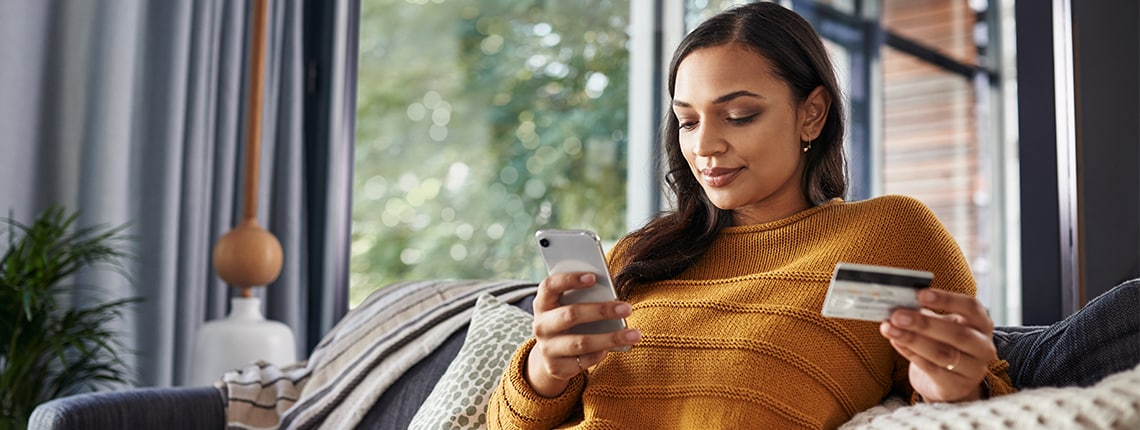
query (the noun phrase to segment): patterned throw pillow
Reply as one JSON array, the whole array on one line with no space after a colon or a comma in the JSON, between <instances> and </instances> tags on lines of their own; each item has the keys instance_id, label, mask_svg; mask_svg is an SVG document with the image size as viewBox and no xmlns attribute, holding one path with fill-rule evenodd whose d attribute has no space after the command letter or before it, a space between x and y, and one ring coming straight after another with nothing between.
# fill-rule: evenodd
<instances>
[{"instance_id":1,"label":"patterned throw pillow","mask_svg":"<svg viewBox=\"0 0 1140 430\"><path fill-rule=\"evenodd\" d=\"M509 360L516 349L531 336L533 316L507 303L501 303L491 294L483 294L478 297L473 316L463 346L409 424L409 429L477 429L486 427L486 409L490 395L498 383Z\"/></svg>"}]
</instances>

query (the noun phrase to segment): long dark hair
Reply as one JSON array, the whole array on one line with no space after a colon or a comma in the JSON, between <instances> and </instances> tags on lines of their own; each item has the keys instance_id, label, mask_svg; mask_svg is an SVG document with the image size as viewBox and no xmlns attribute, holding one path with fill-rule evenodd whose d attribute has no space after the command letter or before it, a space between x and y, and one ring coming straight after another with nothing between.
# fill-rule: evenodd
<instances>
[{"instance_id":1,"label":"long dark hair","mask_svg":"<svg viewBox=\"0 0 1140 430\"><path fill-rule=\"evenodd\" d=\"M821 133L811 144L802 179L805 198L814 205L846 194L847 187L842 144L845 126L843 105L832 64L819 36L807 21L794 12L774 3L762 2L733 7L702 23L682 40L671 61L668 84L669 94L673 96L678 65L692 52L704 48L736 43L753 50L772 64L772 72L786 83L801 103L818 87L822 86L830 97L831 104ZM679 121L670 108L663 122L660 134L667 165L664 181L676 199L676 209L658 215L644 227L630 234L623 254L622 269L614 278L621 297L627 297L636 285L675 277L696 263L721 231L732 224L732 211L717 208L711 203L691 171L679 145L678 135Z\"/></svg>"}]
</instances>

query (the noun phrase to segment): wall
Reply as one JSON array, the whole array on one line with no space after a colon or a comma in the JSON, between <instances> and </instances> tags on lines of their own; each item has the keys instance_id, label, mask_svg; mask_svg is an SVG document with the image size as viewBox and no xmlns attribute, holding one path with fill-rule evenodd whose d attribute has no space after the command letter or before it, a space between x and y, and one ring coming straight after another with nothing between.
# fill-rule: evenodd
<instances>
[{"instance_id":1,"label":"wall","mask_svg":"<svg viewBox=\"0 0 1140 430\"><path fill-rule=\"evenodd\" d=\"M1140 277L1140 167L1137 163L1140 158L1140 88L1140 30L1136 23L1140 12L1140 3L1133 1L1107 0L1081 0L1072 2L1077 117L1078 197L1080 212L1080 243L1084 292L1083 299L1090 299L1125 280Z\"/></svg>"},{"instance_id":2,"label":"wall","mask_svg":"<svg viewBox=\"0 0 1140 430\"><path fill-rule=\"evenodd\" d=\"M1140 123L1140 29L1136 25L1140 5L1133 1L1090 0L1072 1L1073 58L1076 147L1077 232L1072 243L1061 239L1066 220L1059 208L1065 187L1058 187L1058 163L1052 41L1052 6L1053 2L1016 2L1019 127L1021 174L1023 324L1045 324L1061 319L1070 312L1062 299L1067 293L1062 277L1069 252L1078 254L1079 306L1124 280L1140 276Z\"/></svg>"}]
</instances>

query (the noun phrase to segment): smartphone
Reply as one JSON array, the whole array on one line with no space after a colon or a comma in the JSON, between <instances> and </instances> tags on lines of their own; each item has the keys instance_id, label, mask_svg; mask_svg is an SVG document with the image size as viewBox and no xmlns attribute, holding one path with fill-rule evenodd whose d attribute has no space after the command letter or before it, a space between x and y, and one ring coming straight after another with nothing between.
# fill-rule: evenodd
<instances>
[{"instance_id":1,"label":"smartphone","mask_svg":"<svg viewBox=\"0 0 1140 430\"><path fill-rule=\"evenodd\" d=\"M568 230L544 229L536 232L536 239L547 270L551 274L571 272L587 272L594 273L597 280L592 288L567 291L558 299L561 305L577 303L607 302L617 300L617 294L607 267L600 240L594 232L587 230ZM581 324L572 328L570 332L580 334L594 334L611 332L626 328L625 319L613 319Z\"/></svg>"}]
</instances>

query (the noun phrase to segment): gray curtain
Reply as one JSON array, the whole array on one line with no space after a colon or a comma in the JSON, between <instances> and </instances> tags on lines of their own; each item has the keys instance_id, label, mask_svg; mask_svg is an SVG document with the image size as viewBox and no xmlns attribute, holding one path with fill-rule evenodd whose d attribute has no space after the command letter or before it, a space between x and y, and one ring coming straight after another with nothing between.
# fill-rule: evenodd
<instances>
[{"instance_id":1,"label":"gray curtain","mask_svg":"<svg viewBox=\"0 0 1140 430\"><path fill-rule=\"evenodd\" d=\"M81 281L106 286L114 297L139 296L143 298L119 327L132 354L126 356L141 386L179 385L187 382L193 338L202 322L225 316L232 291L216 275L211 264L213 243L239 220L247 95L249 2L218 0L172 1L116 0L0 1L0 188L0 211L26 221L54 202L80 211L83 225L130 223L137 257L130 264L131 282L109 273L90 273ZM254 291L264 298L266 317L289 324L297 337L300 358L345 311L351 192L355 33L353 0L308 3L304 0L270 1L259 199L259 223L279 238L285 255L282 274L274 284ZM307 17L307 10L325 10L323 22ZM73 299L79 305L93 298L78 290Z\"/></svg>"}]
</instances>

